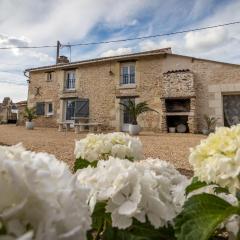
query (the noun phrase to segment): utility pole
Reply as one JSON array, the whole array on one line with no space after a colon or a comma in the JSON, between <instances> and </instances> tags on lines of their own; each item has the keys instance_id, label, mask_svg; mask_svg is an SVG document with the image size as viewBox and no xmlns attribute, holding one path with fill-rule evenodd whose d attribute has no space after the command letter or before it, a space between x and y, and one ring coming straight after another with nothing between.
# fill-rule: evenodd
<instances>
[{"instance_id":1,"label":"utility pole","mask_svg":"<svg viewBox=\"0 0 240 240\"><path fill-rule=\"evenodd\" d=\"M59 53L61 45L60 41L57 41L57 46L56 59L56 65L58 63Z\"/></svg>"}]
</instances>

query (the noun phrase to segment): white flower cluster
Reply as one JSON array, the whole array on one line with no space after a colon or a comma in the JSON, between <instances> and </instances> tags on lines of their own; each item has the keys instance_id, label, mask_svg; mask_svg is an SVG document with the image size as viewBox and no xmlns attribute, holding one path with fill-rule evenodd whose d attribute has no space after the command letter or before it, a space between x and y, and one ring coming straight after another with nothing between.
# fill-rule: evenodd
<instances>
[{"instance_id":1,"label":"white flower cluster","mask_svg":"<svg viewBox=\"0 0 240 240\"><path fill-rule=\"evenodd\" d=\"M107 201L106 212L111 212L112 226L117 227L120 229L125 229L131 225L134 218L141 222L146 222L146 217L156 229L167 224L180 212L185 198L184 194L185 189L189 182L186 177L182 175L171 165L158 159L149 159L138 162L133 162L110 157L109 161L99 161L96 168L89 167L78 171L78 183L91 189L89 200L89 204L93 212L96 202Z\"/></svg>"},{"instance_id":2,"label":"white flower cluster","mask_svg":"<svg viewBox=\"0 0 240 240\"><path fill-rule=\"evenodd\" d=\"M27 240L34 239L38 240L47 239L51 240L60 239L85 239L86 231L90 229L91 221L89 208L87 204L87 198L89 190L80 186L76 185L76 180L65 163L59 161L52 155L45 153L36 153L27 151L20 145L9 147L0 146L0 191L1 195L0 200L0 223L7 229L3 239L22 239Z\"/></svg>"},{"instance_id":3,"label":"white flower cluster","mask_svg":"<svg viewBox=\"0 0 240 240\"><path fill-rule=\"evenodd\" d=\"M86 138L76 141L75 147L75 151L76 159L80 157L90 162L97 160L107 160L110 156L119 158L124 159L139 160L143 159L142 146L141 141L137 138L124 133L118 132L106 134L88 134Z\"/></svg>"},{"instance_id":4,"label":"white flower cluster","mask_svg":"<svg viewBox=\"0 0 240 240\"><path fill-rule=\"evenodd\" d=\"M208 183L214 183L218 184L223 187L227 187L231 193L235 194L236 192L240 190L240 182L239 178L240 170L240 125L237 125L230 128L225 127L217 128L216 133L210 135L207 139L203 140L196 148L192 149L190 155L189 160L193 167L195 176L199 177L199 180L204 181Z\"/></svg>"}]
</instances>

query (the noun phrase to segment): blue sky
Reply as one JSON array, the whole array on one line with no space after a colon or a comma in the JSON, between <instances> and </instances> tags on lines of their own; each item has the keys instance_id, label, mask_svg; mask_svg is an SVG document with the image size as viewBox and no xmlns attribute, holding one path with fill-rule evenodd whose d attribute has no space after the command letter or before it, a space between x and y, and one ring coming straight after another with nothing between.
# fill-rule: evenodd
<instances>
[{"instance_id":1,"label":"blue sky","mask_svg":"<svg viewBox=\"0 0 240 240\"><path fill-rule=\"evenodd\" d=\"M218 24L240 20L239 14L240 10L240 0L121 0L20 0L0 0L0 47L11 46L54 45L58 39L63 43L71 43L101 41L144 36ZM171 46L174 53L234 63L240 63L240 25L228 26L230 27L171 36L138 41L134 41L93 46L72 47L72 61L97 57L136 52ZM55 60L55 49L15 50L0 50L0 102L5 95L11 97L15 101L27 99L27 88L26 79L23 74L24 68L53 64ZM61 54L69 54L68 49L62 49Z\"/></svg>"}]
</instances>

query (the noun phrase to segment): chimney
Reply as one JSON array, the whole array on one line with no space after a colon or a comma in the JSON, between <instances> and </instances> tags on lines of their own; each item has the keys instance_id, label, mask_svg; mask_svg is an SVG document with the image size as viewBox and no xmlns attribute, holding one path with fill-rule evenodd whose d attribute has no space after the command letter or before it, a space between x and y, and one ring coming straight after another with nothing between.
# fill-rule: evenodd
<instances>
[{"instance_id":1,"label":"chimney","mask_svg":"<svg viewBox=\"0 0 240 240\"><path fill-rule=\"evenodd\" d=\"M65 64L69 63L69 59L65 56L61 55L63 56L59 56L57 60L57 64Z\"/></svg>"}]
</instances>

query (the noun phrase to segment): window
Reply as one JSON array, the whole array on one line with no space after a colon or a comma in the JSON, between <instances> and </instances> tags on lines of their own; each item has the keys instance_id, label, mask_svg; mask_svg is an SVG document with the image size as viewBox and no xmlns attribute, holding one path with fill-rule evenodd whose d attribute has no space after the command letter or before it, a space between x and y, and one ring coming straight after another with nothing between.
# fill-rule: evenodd
<instances>
[{"instance_id":1,"label":"window","mask_svg":"<svg viewBox=\"0 0 240 240\"><path fill-rule=\"evenodd\" d=\"M69 89L70 90L75 89L75 71L67 71L66 74L65 85L65 89Z\"/></svg>"},{"instance_id":2,"label":"window","mask_svg":"<svg viewBox=\"0 0 240 240\"><path fill-rule=\"evenodd\" d=\"M36 114L39 116L44 116L44 115L48 116L53 115L53 106L52 102L46 102L48 103L42 102L37 102L36 105Z\"/></svg>"},{"instance_id":3,"label":"window","mask_svg":"<svg viewBox=\"0 0 240 240\"><path fill-rule=\"evenodd\" d=\"M46 113L49 117L49 115L53 115L53 105L50 101L50 103L46 103Z\"/></svg>"},{"instance_id":4,"label":"window","mask_svg":"<svg viewBox=\"0 0 240 240\"><path fill-rule=\"evenodd\" d=\"M224 122L224 126L231 127L229 126L235 125L240 123L240 95L238 94L231 94L229 95L223 95L223 108Z\"/></svg>"},{"instance_id":5,"label":"window","mask_svg":"<svg viewBox=\"0 0 240 240\"><path fill-rule=\"evenodd\" d=\"M125 106L123 109L123 123L126 124L131 124L133 119L132 118L132 117L128 111L127 112ZM133 101L131 102L135 103L135 98L125 98L121 100L121 102L128 106L129 105L129 101Z\"/></svg>"},{"instance_id":6,"label":"window","mask_svg":"<svg viewBox=\"0 0 240 240\"><path fill-rule=\"evenodd\" d=\"M67 100L66 103L66 120L74 120L75 114L75 101L77 100Z\"/></svg>"},{"instance_id":7,"label":"window","mask_svg":"<svg viewBox=\"0 0 240 240\"><path fill-rule=\"evenodd\" d=\"M65 107L65 120L74 120L74 118L87 117L89 116L89 100L87 99L68 99L70 100L66 100Z\"/></svg>"},{"instance_id":8,"label":"window","mask_svg":"<svg viewBox=\"0 0 240 240\"><path fill-rule=\"evenodd\" d=\"M53 79L53 72L47 72L47 81L52 81Z\"/></svg>"},{"instance_id":9,"label":"window","mask_svg":"<svg viewBox=\"0 0 240 240\"><path fill-rule=\"evenodd\" d=\"M135 84L135 63L126 63L128 64L123 64L121 65L121 69L120 84Z\"/></svg>"},{"instance_id":10,"label":"window","mask_svg":"<svg viewBox=\"0 0 240 240\"><path fill-rule=\"evenodd\" d=\"M36 105L36 113L39 117L40 116L45 114L45 103L43 102L37 102Z\"/></svg>"}]
</instances>

